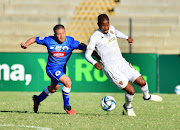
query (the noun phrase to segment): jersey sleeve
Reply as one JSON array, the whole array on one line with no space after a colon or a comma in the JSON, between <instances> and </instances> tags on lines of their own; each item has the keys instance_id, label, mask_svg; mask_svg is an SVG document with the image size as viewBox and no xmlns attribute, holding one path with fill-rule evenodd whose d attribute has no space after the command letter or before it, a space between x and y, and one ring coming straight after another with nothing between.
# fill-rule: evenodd
<instances>
[{"instance_id":1,"label":"jersey sleeve","mask_svg":"<svg viewBox=\"0 0 180 130\"><path fill-rule=\"evenodd\" d=\"M90 41L89 39L89 43L87 47L88 50L95 50L96 45L97 41L95 37L91 36Z\"/></svg>"},{"instance_id":2,"label":"jersey sleeve","mask_svg":"<svg viewBox=\"0 0 180 130\"><path fill-rule=\"evenodd\" d=\"M71 45L73 49L77 49L77 48L80 44L80 42L76 40L75 41L73 37L72 40L72 41Z\"/></svg>"},{"instance_id":3,"label":"jersey sleeve","mask_svg":"<svg viewBox=\"0 0 180 130\"><path fill-rule=\"evenodd\" d=\"M36 42L37 44L46 45L46 38L48 37L36 37Z\"/></svg>"},{"instance_id":4,"label":"jersey sleeve","mask_svg":"<svg viewBox=\"0 0 180 130\"><path fill-rule=\"evenodd\" d=\"M71 45L73 49L77 49L81 50L85 49L83 48L87 46L85 44L80 42L76 40L75 41L73 37L72 40L72 44Z\"/></svg>"},{"instance_id":5,"label":"jersey sleeve","mask_svg":"<svg viewBox=\"0 0 180 130\"><path fill-rule=\"evenodd\" d=\"M116 30L114 26L111 26L111 27L115 33L116 37L126 39L128 39L128 36L117 30Z\"/></svg>"},{"instance_id":6,"label":"jersey sleeve","mask_svg":"<svg viewBox=\"0 0 180 130\"><path fill-rule=\"evenodd\" d=\"M90 63L94 65L98 62L97 61L93 59L91 55L92 55L93 51L94 50L86 50L85 55L85 59Z\"/></svg>"},{"instance_id":7,"label":"jersey sleeve","mask_svg":"<svg viewBox=\"0 0 180 130\"><path fill-rule=\"evenodd\" d=\"M126 39L128 39L128 36L117 30L115 30L115 33L116 37Z\"/></svg>"},{"instance_id":8,"label":"jersey sleeve","mask_svg":"<svg viewBox=\"0 0 180 130\"><path fill-rule=\"evenodd\" d=\"M87 46L85 44L81 42L78 46L77 49L82 50Z\"/></svg>"}]
</instances>

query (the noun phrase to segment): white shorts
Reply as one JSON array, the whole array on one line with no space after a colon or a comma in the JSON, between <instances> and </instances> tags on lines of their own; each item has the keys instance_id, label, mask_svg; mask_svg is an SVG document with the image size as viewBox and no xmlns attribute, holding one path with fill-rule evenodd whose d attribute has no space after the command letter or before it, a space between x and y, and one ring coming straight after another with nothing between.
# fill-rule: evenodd
<instances>
[{"instance_id":1,"label":"white shorts","mask_svg":"<svg viewBox=\"0 0 180 130\"><path fill-rule=\"evenodd\" d=\"M126 87L129 81L133 82L140 76L142 75L135 69L134 68L130 63L124 60L125 61L118 61L112 65L104 66L104 72L108 78L108 79L112 81L112 82L117 88L122 89ZM120 83L121 81L121 85Z\"/></svg>"}]
</instances>

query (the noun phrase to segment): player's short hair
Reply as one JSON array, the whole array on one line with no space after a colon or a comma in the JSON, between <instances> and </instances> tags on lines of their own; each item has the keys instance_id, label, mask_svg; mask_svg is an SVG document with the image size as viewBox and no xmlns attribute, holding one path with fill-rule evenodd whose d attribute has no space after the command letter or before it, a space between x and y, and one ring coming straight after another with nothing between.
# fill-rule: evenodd
<instances>
[{"instance_id":1,"label":"player's short hair","mask_svg":"<svg viewBox=\"0 0 180 130\"><path fill-rule=\"evenodd\" d=\"M53 29L54 33L55 33L56 30L61 29L65 29L65 27L61 24L57 24L59 25L55 25Z\"/></svg>"},{"instance_id":2,"label":"player's short hair","mask_svg":"<svg viewBox=\"0 0 180 130\"><path fill-rule=\"evenodd\" d=\"M105 14L100 14L98 17L98 24L102 24L100 23L105 20L109 20L109 17Z\"/></svg>"}]
</instances>

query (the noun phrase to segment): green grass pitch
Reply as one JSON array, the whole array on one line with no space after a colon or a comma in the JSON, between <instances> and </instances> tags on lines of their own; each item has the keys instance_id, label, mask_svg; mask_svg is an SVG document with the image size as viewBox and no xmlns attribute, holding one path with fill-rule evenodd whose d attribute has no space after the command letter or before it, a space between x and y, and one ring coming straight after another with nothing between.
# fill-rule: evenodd
<instances>
[{"instance_id":1,"label":"green grass pitch","mask_svg":"<svg viewBox=\"0 0 180 130\"><path fill-rule=\"evenodd\" d=\"M39 94L39 92L0 92L0 130L13 129L21 130L28 129L50 129L58 129L67 130L65 129L81 130L90 129L95 130L99 130L103 129L107 130L111 130L115 129L120 130L142 130L147 129L152 130L176 130L180 129L180 95L170 94L158 94L163 97L163 101L159 103L150 101L144 101L142 98L142 94L136 94L133 101L133 107L135 112L137 116L133 117L124 116L122 115L124 99L124 93L78 93L72 92L70 96L70 102L72 106L76 111L78 115L67 115L63 109L63 104L61 92L55 93L42 102L38 114L33 113L33 108L32 110L33 103L31 98L33 94ZM109 112L103 111L100 106L100 102L103 96L113 96L116 100L117 104L114 110Z\"/></svg>"}]
</instances>

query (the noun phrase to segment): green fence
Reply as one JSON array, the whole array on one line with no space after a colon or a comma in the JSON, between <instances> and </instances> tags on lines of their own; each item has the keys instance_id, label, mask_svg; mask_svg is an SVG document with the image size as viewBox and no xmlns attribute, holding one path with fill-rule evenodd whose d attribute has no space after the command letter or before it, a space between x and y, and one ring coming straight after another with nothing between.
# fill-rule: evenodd
<instances>
[{"instance_id":1,"label":"green fence","mask_svg":"<svg viewBox=\"0 0 180 130\"><path fill-rule=\"evenodd\" d=\"M42 91L44 87L48 86L50 83L50 78L46 75L45 66L46 68L47 54L45 53L0 53L0 71L1 75L0 80L0 90L3 91ZM122 90L117 89L107 78L102 71L97 70L90 64L84 59L84 53L73 53L67 65L67 74L72 80L73 85L71 90L74 92L121 92ZM149 83L150 92L156 92L156 54L124 54L124 57L138 70ZM135 91L140 92L137 86Z\"/></svg>"},{"instance_id":2,"label":"green fence","mask_svg":"<svg viewBox=\"0 0 180 130\"><path fill-rule=\"evenodd\" d=\"M177 85L180 85L180 56L176 55L159 55L159 92L162 93L174 93L174 90Z\"/></svg>"}]
</instances>

